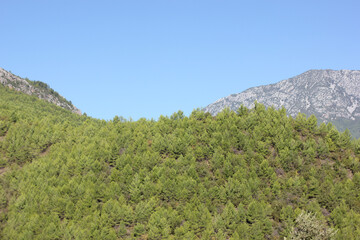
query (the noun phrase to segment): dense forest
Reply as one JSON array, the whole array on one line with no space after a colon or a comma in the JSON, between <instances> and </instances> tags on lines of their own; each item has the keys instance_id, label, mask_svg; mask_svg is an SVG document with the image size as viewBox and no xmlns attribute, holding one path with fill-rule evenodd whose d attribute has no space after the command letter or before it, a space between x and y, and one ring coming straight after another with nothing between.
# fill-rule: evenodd
<instances>
[{"instance_id":1,"label":"dense forest","mask_svg":"<svg viewBox=\"0 0 360 240\"><path fill-rule=\"evenodd\" d=\"M360 141L352 138L348 131L339 133L331 123L318 125L316 117L300 114L295 118L287 117L285 109L277 110L256 103L253 109L242 107L236 112L225 110L214 117L196 109L187 117L180 111L168 117L161 116L157 121L143 119L132 121L116 116L109 122L78 115L36 98L0 86L0 239L285 239L360 239Z\"/></svg>"}]
</instances>

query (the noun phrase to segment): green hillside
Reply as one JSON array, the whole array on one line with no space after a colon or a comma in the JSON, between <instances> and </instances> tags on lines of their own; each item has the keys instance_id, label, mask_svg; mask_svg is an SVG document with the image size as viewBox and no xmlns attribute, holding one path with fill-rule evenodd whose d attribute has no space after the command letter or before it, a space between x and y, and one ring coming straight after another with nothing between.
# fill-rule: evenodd
<instances>
[{"instance_id":1,"label":"green hillside","mask_svg":"<svg viewBox=\"0 0 360 240\"><path fill-rule=\"evenodd\" d=\"M285 109L277 110L258 104L251 110L241 107L237 112L223 111L215 117L195 109L188 117L180 111L169 117L161 117L156 121L141 119L137 121L127 121L120 117L107 121L81 116L36 98L0 86L0 239L285 239L357 239L360 234L360 140L352 140L348 132L340 133L330 124L317 126L317 118L300 115L295 119L287 117Z\"/></svg>"}]
</instances>

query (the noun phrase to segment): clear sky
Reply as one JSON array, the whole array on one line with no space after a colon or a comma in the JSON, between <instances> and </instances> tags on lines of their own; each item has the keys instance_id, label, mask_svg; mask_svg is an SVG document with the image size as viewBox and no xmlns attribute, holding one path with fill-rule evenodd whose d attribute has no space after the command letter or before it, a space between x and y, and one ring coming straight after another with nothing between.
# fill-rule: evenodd
<instances>
[{"instance_id":1,"label":"clear sky","mask_svg":"<svg viewBox=\"0 0 360 240\"><path fill-rule=\"evenodd\" d=\"M108 120L117 115L136 120L142 117L158 119L160 115L169 115L181 109L188 116L195 108L204 107L222 97L243 91L251 87L273 83L289 78L311 69L360 69L360 1L338 0L264 1L216 0L147 0L111 1L51 0L37 1L0 0L0 66L22 77L45 82L90 116Z\"/></svg>"}]
</instances>

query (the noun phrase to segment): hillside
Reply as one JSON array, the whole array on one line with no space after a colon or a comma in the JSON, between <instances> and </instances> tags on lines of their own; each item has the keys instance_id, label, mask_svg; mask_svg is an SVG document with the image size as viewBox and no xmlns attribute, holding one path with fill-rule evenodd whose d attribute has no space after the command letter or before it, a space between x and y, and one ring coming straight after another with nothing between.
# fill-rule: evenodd
<instances>
[{"instance_id":1,"label":"hillside","mask_svg":"<svg viewBox=\"0 0 360 240\"><path fill-rule=\"evenodd\" d=\"M223 111L215 117L201 111L195 111L188 117L179 112L169 117L160 117L158 121L142 119L136 122L117 117L108 122L77 115L32 96L0 86L0 239L280 239L301 236L310 228L317 234L338 239L356 239L360 234L360 140L352 140L348 132L340 133L330 124L318 126L316 118L299 115L295 118L287 117L285 109L277 110L258 104L252 109L240 108L238 112Z\"/></svg>"},{"instance_id":2,"label":"hillside","mask_svg":"<svg viewBox=\"0 0 360 240\"><path fill-rule=\"evenodd\" d=\"M15 75L12 73L0 68L0 84L12 89L22 92L26 94L38 97L39 99L43 99L49 102L78 114L81 115L81 111L74 106L71 102L67 100L58 93L51 88L45 83L40 81L32 81L26 78L25 79Z\"/></svg>"},{"instance_id":3,"label":"hillside","mask_svg":"<svg viewBox=\"0 0 360 240\"><path fill-rule=\"evenodd\" d=\"M340 131L344 131L347 127L353 135L358 138L360 137L360 71L342 70L337 71L333 70L311 70L295 77L273 84L251 88L243 92L220 99L204 108L205 111L215 115L228 106L232 110L236 111L242 104L246 107L250 108L254 106L255 101L263 104L268 107L273 105L277 110L284 106L290 116L294 117L300 112L307 114L309 117L312 113L322 122L333 122Z\"/></svg>"}]
</instances>

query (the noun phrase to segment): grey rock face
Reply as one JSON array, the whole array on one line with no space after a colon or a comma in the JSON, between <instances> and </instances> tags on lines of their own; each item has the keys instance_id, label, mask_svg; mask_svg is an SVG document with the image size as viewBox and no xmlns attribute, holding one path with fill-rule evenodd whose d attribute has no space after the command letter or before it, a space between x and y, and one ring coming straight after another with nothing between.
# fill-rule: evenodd
<instances>
[{"instance_id":1,"label":"grey rock face","mask_svg":"<svg viewBox=\"0 0 360 240\"><path fill-rule=\"evenodd\" d=\"M253 108L255 100L267 106L273 106L278 109L284 106L290 116L295 116L300 112L304 113L308 115L313 114L321 120L326 122L338 119L360 120L360 71L354 70L311 70L295 77L273 84L251 88L243 92L220 99L204 108L204 111L215 115L228 106L232 110L237 110L242 104L246 107Z\"/></svg>"},{"instance_id":2,"label":"grey rock face","mask_svg":"<svg viewBox=\"0 0 360 240\"><path fill-rule=\"evenodd\" d=\"M49 102L78 114L81 115L81 111L74 106L63 97L51 89L45 87L42 88L34 86L33 82L19 77L1 68L0 69L0 82L1 84L17 91L20 91L26 94L31 95L37 96L38 98L43 99Z\"/></svg>"}]
</instances>

